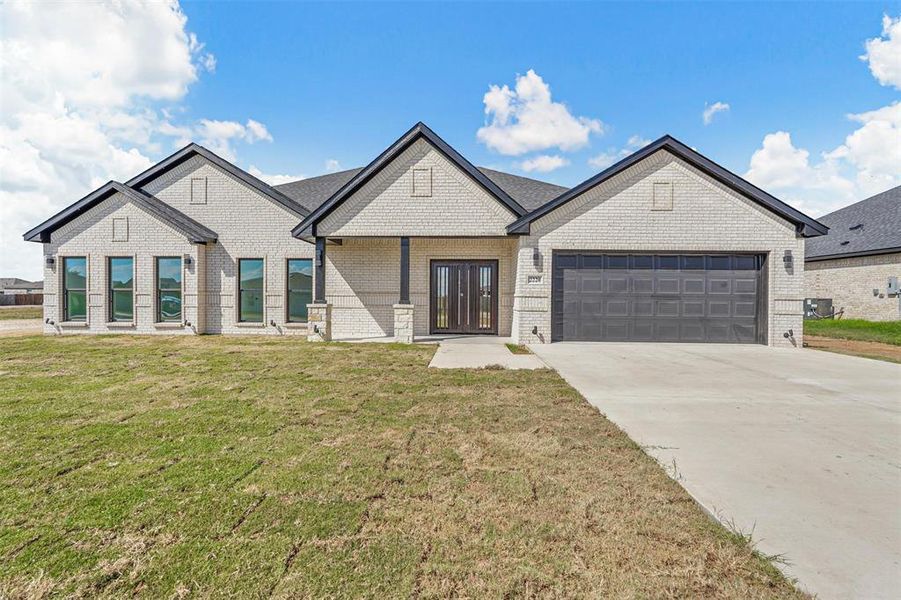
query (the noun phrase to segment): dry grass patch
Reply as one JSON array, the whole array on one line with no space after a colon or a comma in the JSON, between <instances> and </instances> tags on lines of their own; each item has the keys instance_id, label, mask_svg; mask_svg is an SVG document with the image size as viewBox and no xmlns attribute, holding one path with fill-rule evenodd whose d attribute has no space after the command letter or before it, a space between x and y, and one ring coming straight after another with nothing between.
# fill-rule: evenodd
<instances>
[{"instance_id":1,"label":"dry grass patch","mask_svg":"<svg viewBox=\"0 0 901 600\"><path fill-rule=\"evenodd\" d=\"M43 310L42 306L0 306L0 320L25 319L40 319L43 315Z\"/></svg>"},{"instance_id":2,"label":"dry grass patch","mask_svg":"<svg viewBox=\"0 0 901 600\"><path fill-rule=\"evenodd\" d=\"M433 346L311 344L291 339L108 336L55 338L33 337L0 339L0 549L0 595L13 597L146 595L150 596L399 597L796 597L799 593L741 538L712 523L665 472L552 371L429 370Z\"/></svg>"}]
</instances>

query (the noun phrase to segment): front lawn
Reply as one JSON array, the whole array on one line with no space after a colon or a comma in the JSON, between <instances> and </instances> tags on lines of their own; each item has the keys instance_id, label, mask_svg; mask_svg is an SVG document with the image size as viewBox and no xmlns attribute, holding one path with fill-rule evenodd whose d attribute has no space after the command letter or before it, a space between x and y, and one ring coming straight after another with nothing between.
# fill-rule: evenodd
<instances>
[{"instance_id":1,"label":"front lawn","mask_svg":"<svg viewBox=\"0 0 901 600\"><path fill-rule=\"evenodd\" d=\"M428 370L434 346L312 344L284 338L232 337L44 337L0 338L0 597L82 596L397 597L795 597L800 594L738 537L713 524L675 481L552 371Z\"/></svg>"},{"instance_id":2,"label":"front lawn","mask_svg":"<svg viewBox=\"0 0 901 600\"><path fill-rule=\"evenodd\" d=\"M0 308L0 320L25 319L40 319L42 316L42 306L4 306Z\"/></svg>"},{"instance_id":3,"label":"front lawn","mask_svg":"<svg viewBox=\"0 0 901 600\"><path fill-rule=\"evenodd\" d=\"M901 321L888 321L880 322L855 319L823 319L819 320L804 320L804 330L806 334L833 338L866 341L878 342L896 345L901 345Z\"/></svg>"}]
</instances>

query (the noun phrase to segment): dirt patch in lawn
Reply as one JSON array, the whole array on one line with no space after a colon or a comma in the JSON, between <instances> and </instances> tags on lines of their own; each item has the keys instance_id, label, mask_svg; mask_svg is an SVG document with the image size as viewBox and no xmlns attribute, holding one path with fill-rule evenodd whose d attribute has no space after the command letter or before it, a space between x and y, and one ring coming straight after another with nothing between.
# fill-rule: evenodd
<instances>
[{"instance_id":1,"label":"dirt patch in lawn","mask_svg":"<svg viewBox=\"0 0 901 600\"><path fill-rule=\"evenodd\" d=\"M901 346L867 341L831 338L809 335L804 338L805 346L809 348L828 351L874 359L897 363L901 363Z\"/></svg>"},{"instance_id":2,"label":"dirt patch in lawn","mask_svg":"<svg viewBox=\"0 0 901 600\"><path fill-rule=\"evenodd\" d=\"M665 471L552 371L428 369L435 347L374 344L310 344L301 340L269 337L32 336L0 340L0 597L373 597L377 598L474 597L795 598L801 594L742 538L713 523Z\"/></svg>"}]
</instances>

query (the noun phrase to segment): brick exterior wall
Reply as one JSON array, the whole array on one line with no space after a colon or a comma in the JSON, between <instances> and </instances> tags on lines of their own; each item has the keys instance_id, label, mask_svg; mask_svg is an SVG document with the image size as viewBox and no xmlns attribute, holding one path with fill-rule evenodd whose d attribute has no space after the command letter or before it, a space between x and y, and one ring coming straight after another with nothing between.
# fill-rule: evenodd
<instances>
[{"instance_id":1,"label":"brick exterior wall","mask_svg":"<svg viewBox=\"0 0 901 600\"><path fill-rule=\"evenodd\" d=\"M117 193L90 211L69 222L51 235L51 243L44 244L44 255L56 258L53 266L44 265L44 318L53 322L44 324L44 333L103 333L128 332L168 334L202 332L203 316L199 295L204 274L204 246L190 244L181 233L162 223L121 194ZM156 325L155 256L191 256L193 265L183 269L183 318L193 326L175 328L170 324ZM134 257L134 324L109 323L108 280L107 257ZM87 260L87 319L85 323L64 323L62 290L63 260L65 256L85 256ZM113 241L113 219L127 219L127 241Z\"/></svg>"},{"instance_id":2,"label":"brick exterior wall","mask_svg":"<svg viewBox=\"0 0 901 600\"><path fill-rule=\"evenodd\" d=\"M291 237L291 229L303 219L199 156L195 156L147 185L143 189L218 233L217 243L194 247L179 233L160 223L133 205L113 197L53 233L44 250L45 255L89 255L91 288L88 327L65 328L66 332L85 332L136 331L142 333L173 333L172 329L152 326L155 312L147 301L154 295L153 257L189 254L195 257L194 273L185 272L185 318L195 326L185 332L281 334L306 334L306 325L287 324L286 305L287 258L313 258L314 245ZM136 328L124 329L106 326L106 256L134 254L136 260L135 309L137 317ZM262 325L237 323L237 262L238 258L264 258L265 268L264 320ZM61 260L45 273L50 301L45 306L45 316L55 321L60 320L56 291ZM129 242L112 242L112 218L129 217ZM205 204L197 203L197 190L205 190ZM44 327L48 333L58 333L60 328ZM192 184L196 190L192 203Z\"/></svg>"},{"instance_id":3,"label":"brick exterior wall","mask_svg":"<svg viewBox=\"0 0 901 600\"><path fill-rule=\"evenodd\" d=\"M425 140L419 139L316 226L317 236L504 236L506 227L516 216ZM419 181L430 178L430 185L414 186L414 176Z\"/></svg>"},{"instance_id":4,"label":"brick exterior wall","mask_svg":"<svg viewBox=\"0 0 901 600\"><path fill-rule=\"evenodd\" d=\"M896 277L901 281L901 253L807 262L805 266L805 296L815 298L832 298L835 311L844 308L844 318L884 321L901 319L901 297L888 295L886 289L888 277ZM879 291L877 295L872 294L874 289Z\"/></svg>"},{"instance_id":5,"label":"brick exterior wall","mask_svg":"<svg viewBox=\"0 0 901 600\"><path fill-rule=\"evenodd\" d=\"M334 339L394 336L394 305L399 301L400 279L400 238L344 238L342 245L328 245L326 252L326 301L333 306L332 329ZM410 302L414 306L413 325L415 336L429 335L429 306L430 262L437 259L489 259L498 261L498 313L499 335L508 336L511 331L517 240L511 237L503 238L414 238L410 239Z\"/></svg>"},{"instance_id":6,"label":"brick exterior wall","mask_svg":"<svg viewBox=\"0 0 901 600\"><path fill-rule=\"evenodd\" d=\"M718 183L667 152L659 152L532 223L531 234L519 239L519 262L513 318L513 335L520 343L535 343L551 341L551 262L553 249L653 252L751 252L769 255L768 345L800 347L802 343L804 240L796 235L792 225ZM655 183L672 183L672 210L652 210ZM790 251L795 261L789 270L783 264L784 251ZM542 257L538 268L533 263L533 250L537 246ZM794 345L782 335L790 329L794 332ZM537 326L538 336L530 333Z\"/></svg>"}]
</instances>

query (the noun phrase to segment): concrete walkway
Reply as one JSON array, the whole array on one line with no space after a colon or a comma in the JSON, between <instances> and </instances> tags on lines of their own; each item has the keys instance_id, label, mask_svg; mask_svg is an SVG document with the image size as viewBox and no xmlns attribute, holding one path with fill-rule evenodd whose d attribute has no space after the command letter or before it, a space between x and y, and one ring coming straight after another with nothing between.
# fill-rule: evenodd
<instances>
[{"instance_id":1,"label":"concrete walkway","mask_svg":"<svg viewBox=\"0 0 901 600\"><path fill-rule=\"evenodd\" d=\"M531 348L592 403L674 474L682 485L713 515L751 533L762 553L783 555L789 563L783 570L821 598L895 598L901 588L901 365L813 350L780 350L760 346L560 343Z\"/></svg>"},{"instance_id":2,"label":"concrete walkway","mask_svg":"<svg viewBox=\"0 0 901 600\"><path fill-rule=\"evenodd\" d=\"M437 339L439 346L429 365L434 368L481 368L498 366L509 369L530 369L547 368L545 364L533 354L518 355L511 352L504 344L511 342L510 338L491 336L452 336ZM425 341L435 341L433 338Z\"/></svg>"}]
</instances>

